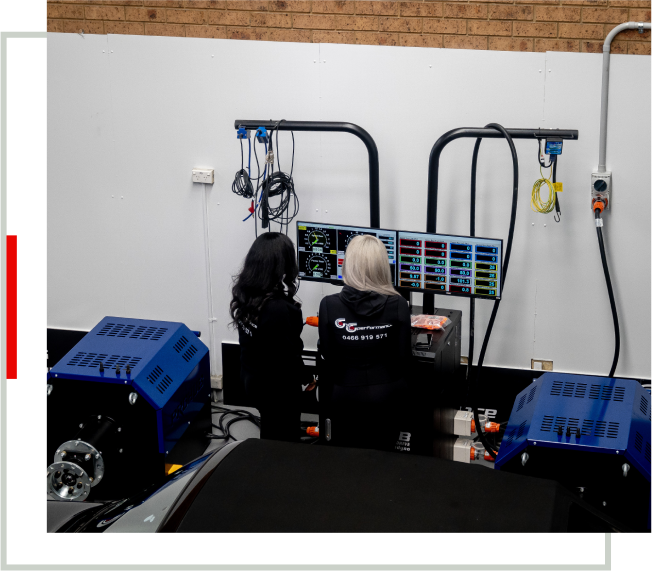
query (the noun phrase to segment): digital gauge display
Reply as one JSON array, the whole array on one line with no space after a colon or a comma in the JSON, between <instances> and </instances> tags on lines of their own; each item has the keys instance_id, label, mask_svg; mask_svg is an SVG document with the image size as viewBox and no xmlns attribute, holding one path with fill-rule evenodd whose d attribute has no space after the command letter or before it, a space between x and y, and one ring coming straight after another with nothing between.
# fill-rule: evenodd
<instances>
[{"instance_id":1,"label":"digital gauge display","mask_svg":"<svg viewBox=\"0 0 652 571\"><path fill-rule=\"evenodd\" d=\"M303 270L306 275L311 277L318 278L327 277L331 275L331 264L329 258L322 254L312 254L307 257L305 263Z\"/></svg>"},{"instance_id":2,"label":"digital gauge display","mask_svg":"<svg viewBox=\"0 0 652 571\"><path fill-rule=\"evenodd\" d=\"M343 270L347 247L356 236L371 235L380 239L386 248L392 281L395 287L409 290L448 295L497 299L501 298L503 242L499 239L449 235L303 222L297 222L297 253L300 279L319 281L343 285Z\"/></svg>"},{"instance_id":3,"label":"digital gauge display","mask_svg":"<svg viewBox=\"0 0 652 571\"><path fill-rule=\"evenodd\" d=\"M397 239L400 259L400 268L399 287L424 292L438 292L444 294L500 299L502 263L502 240L483 238L398 231Z\"/></svg>"},{"instance_id":4,"label":"digital gauge display","mask_svg":"<svg viewBox=\"0 0 652 571\"><path fill-rule=\"evenodd\" d=\"M308 279L318 281L325 281L342 285L343 275L343 266L346 249L353 238L362 235L372 235L380 239L384 244L388 254L388 260L392 277L392 282L396 284L396 231L371 228L336 225L329 225L307 222L297 222L297 250L300 279Z\"/></svg>"},{"instance_id":5,"label":"digital gauge display","mask_svg":"<svg viewBox=\"0 0 652 571\"><path fill-rule=\"evenodd\" d=\"M358 236L361 236L366 234L362 232L340 231L340 236L343 237L344 241L344 248L348 247L348 245L352 239Z\"/></svg>"},{"instance_id":6,"label":"digital gauge display","mask_svg":"<svg viewBox=\"0 0 652 571\"><path fill-rule=\"evenodd\" d=\"M305 235L307 239L306 242L307 246L313 251L318 251L318 249L326 250L330 250L330 238L329 233L321 230L314 230Z\"/></svg>"}]
</instances>

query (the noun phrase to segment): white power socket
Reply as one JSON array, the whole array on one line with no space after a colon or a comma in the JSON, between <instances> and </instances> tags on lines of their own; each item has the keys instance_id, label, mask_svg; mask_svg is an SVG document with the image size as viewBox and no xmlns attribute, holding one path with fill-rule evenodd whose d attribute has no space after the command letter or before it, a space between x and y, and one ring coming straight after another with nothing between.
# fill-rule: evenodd
<instances>
[{"instance_id":1,"label":"white power socket","mask_svg":"<svg viewBox=\"0 0 652 571\"><path fill-rule=\"evenodd\" d=\"M214 169L192 169L192 182L214 184Z\"/></svg>"}]
</instances>

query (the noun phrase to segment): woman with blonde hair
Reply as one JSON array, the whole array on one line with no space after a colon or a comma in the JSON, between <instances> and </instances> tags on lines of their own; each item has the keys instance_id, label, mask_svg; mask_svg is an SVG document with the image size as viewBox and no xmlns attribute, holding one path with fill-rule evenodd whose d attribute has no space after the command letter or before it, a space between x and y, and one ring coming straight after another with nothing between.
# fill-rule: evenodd
<instances>
[{"instance_id":1,"label":"woman with blonde hair","mask_svg":"<svg viewBox=\"0 0 652 571\"><path fill-rule=\"evenodd\" d=\"M387 252L383 243L373 235L356 236L349 244L345 254L343 269L344 286L341 292L322 299L319 311L319 339L322 358L320 376L320 391L325 408L324 414L331 422L331 442L337 444L386 449L393 447L397 437L390 419L396 418L396 409L401 407L406 391L411 359L410 327L410 312L407 302L393 287Z\"/></svg>"}]
</instances>

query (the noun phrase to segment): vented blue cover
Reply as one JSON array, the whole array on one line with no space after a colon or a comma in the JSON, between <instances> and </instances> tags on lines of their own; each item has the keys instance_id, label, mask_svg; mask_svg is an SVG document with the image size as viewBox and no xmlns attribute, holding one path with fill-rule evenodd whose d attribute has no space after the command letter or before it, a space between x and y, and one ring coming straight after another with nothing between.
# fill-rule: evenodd
<instances>
[{"instance_id":1,"label":"vented blue cover","mask_svg":"<svg viewBox=\"0 0 652 571\"><path fill-rule=\"evenodd\" d=\"M183 323L112 317L105 317L62 359L50 371L51 376L97 382L126 384L134 386L138 393L143 396L154 409L161 410L208 352L208 347ZM129 375L125 370L128 365L131 370ZM100 362L104 367L104 371L100 372Z\"/></svg>"},{"instance_id":2,"label":"vented blue cover","mask_svg":"<svg viewBox=\"0 0 652 571\"><path fill-rule=\"evenodd\" d=\"M546 373L519 394L516 398L495 465L497 470L528 446L537 446L622 455L650 481L650 394L637 382L632 380L554 373ZM566 436L566 427L571 428L571 436ZM558 427L562 428L562 436L558 435ZM576 432L579 427L580 437L576 438Z\"/></svg>"}]
</instances>

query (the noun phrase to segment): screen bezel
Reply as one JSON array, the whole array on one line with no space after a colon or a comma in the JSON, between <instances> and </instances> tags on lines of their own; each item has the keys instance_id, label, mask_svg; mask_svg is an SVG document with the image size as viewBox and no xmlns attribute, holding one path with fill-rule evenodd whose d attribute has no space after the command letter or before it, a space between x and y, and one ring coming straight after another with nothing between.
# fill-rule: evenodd
<instances>
[{"instance_id":1,"label":"screen bezel","mask_svg":"<svg viewBox=\"0 0 652 571\"><path fill-rule=\"evenodd\" d=\"M299 261L298 227L300 224L304 225L308 224L320 226L332 226L337 228L352 229L358 229L383 232L390 232L396 234L396 240L398 240L398 231L393 229L368 227L360 225L352 225L336 224L325 222L316 222L304 220L305 221L297 221L296 225L296 235L297 241L295 249L297 257L297 265ZM345 286L344 281L339 279L323 278L316 278L308 276L303 277L299 276L298 279L313 282L329 283L338 286ZM398 275L398 263L397 266L396 275ZM396 283L393 284L396 290ZM398 277L396 277L396 281L398 282Z\"/></svg>"},{"instance_id":2,"label":"screen bezel","mask_svg":"<svg viewBox=\"0 0 652 571\"><path fill-rule=\"evenodd\" d=\"M502 271L504 259L504 243L503 239L478 236L433 233L429 232L422 232L407 230L397 230L397 268L395 289L401 293L408 292L413 292L436 295L440 295L471 298L487 300L497 300L501 299L502 295L503 280ZM496 242L500 242L501 260L500 267L500 289L501 295L493 297L489 296L484 296L473 293L454 292L446 291L435 291L422 288L407 288L399 286L400 280L400 246L399 237L400 233L418 234L424 236L446 236L456 238L470 238L476 240L487 240Z\"/></svg>"}]
</instances>

